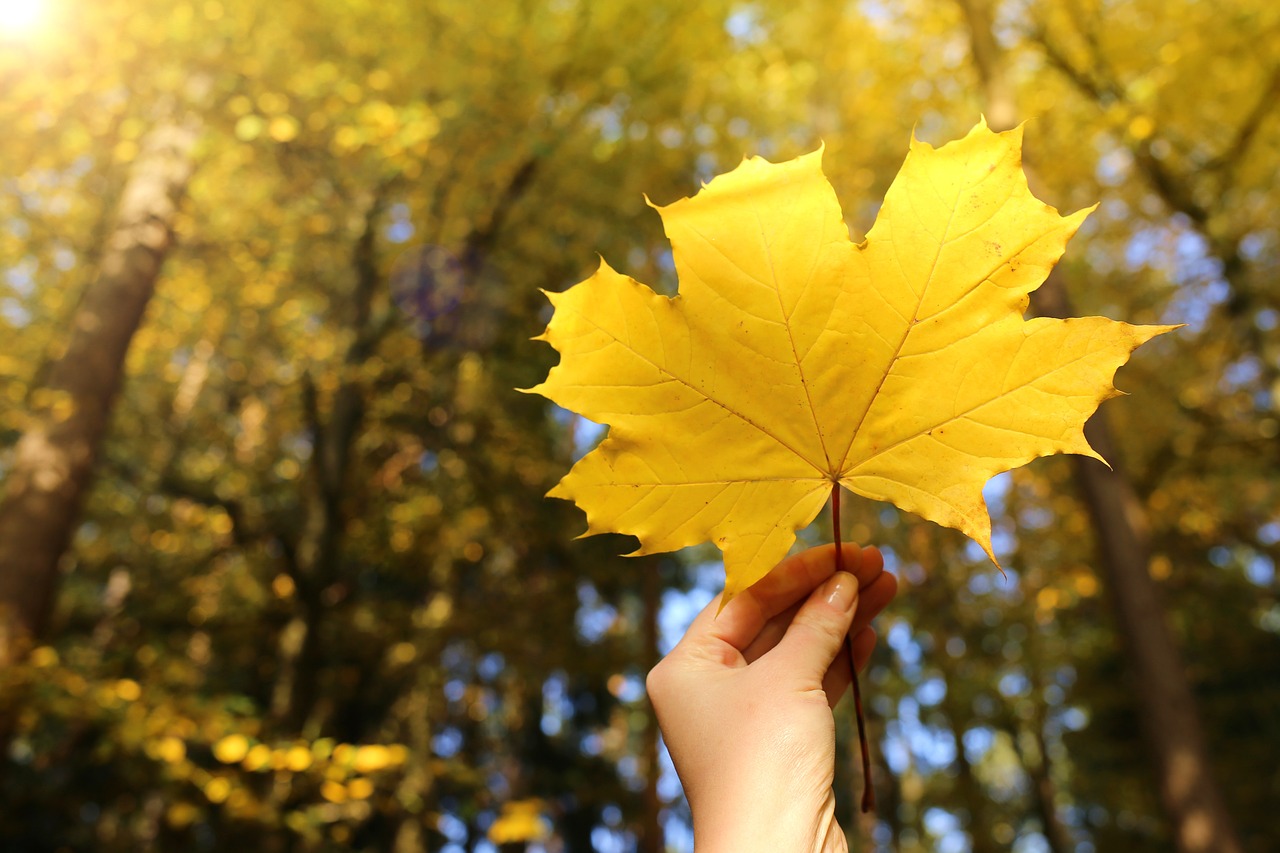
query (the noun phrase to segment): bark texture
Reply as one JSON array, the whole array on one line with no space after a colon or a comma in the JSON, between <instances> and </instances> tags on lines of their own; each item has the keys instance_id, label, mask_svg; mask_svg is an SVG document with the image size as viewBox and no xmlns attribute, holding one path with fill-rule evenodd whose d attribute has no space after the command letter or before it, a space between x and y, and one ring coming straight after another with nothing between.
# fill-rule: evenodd
<instances>
[{"instance_id":1,"label":"bark texture","mask_svg":"<svg viewBox=\"0 0 1280 853\"><path fill-rule=\"evenodd\" d=\"M47 627L58 585L59 562L71 539L115 398L122 382L126 352L154 290L162 264L172 244L174 221L193 167L192 150L198 131L192 123L167 122L156 125L146 136L127 179L114 228L108 240L99 269L76 309L64 350L47 365L44 383L34 394L28 426L18 443L0 498L0 667L19 661Z\"/></svg>"}]
</instances>

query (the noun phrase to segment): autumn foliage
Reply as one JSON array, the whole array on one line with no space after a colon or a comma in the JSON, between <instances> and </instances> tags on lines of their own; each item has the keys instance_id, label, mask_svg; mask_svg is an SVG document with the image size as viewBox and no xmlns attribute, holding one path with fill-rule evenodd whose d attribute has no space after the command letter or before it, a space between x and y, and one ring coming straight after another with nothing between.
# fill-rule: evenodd
<instances>
[{"instance_id":1,"label":"autumn foliage","mask_svg":"<svg viewBox=\"0 0 1280 853\"><path fill-rule=\"evenodd\" d=\"M1280 7L1272 1L70 0L0 3L0 494L64 485L58 505L10 516L0 535L0 635L13 623L36 634L0 653L0 850L501 852L538 845L570 851L688 849L682 799L665 767L643 690L644 673L722 580L721 552L706 543L630 560L618 535L575 540L586 506L592 525L640 533L642 549L733 536L748 566L753 535L774 549L831 540L825 514L802 528L837 478L845 538L882 547L901 590L864 681L880 810L856 831L898 851L1168 851L1217 790L1247 852L1278 849L1274 804L1280 800ZM638 404L645 396L671 403L670 388L617 345L599 392L567 388L588 418L538 396L592 361L568 333L572 305L595 318L610 292L651 356L661 341L697 362L684 374L689 412L652 431ZM982 399L1032 329L1111 329L1069 397L1025 389L1039 398L1015 416L948 427L941 421ZM609 487L609 465L752 471L748 451L783 476L781 504L735 486L752 512L648 512L652 529ZM1110 391L1111 370L1153 326L1186 325L1153 339L1118 374L1130 396L1109 400L1089 424L1088 437L1115 477L1092 491L1078 472L1107 472L1094 458L1051 455L980 482L1043 451L1080 450L1079 420ZM1196 788L1152 759L1149 744L1183 759L1189 742L1157 710L1198 713L1207 757L1192 773ZM771 283L754 210L796 269L819 271L809 295ZM1135 674L1135 634L1164 636L1163 673L1183 688L1176 701ZM964 195L992 214L943 251L939 218ZM695 387L736 395L726 399L801 453L735 421L709 417ZM1122 616L1107 553L1156 594ZM856 768L836 773L837 811L851 828ZM921 449L929 507L898 495L919 471L903 455ZM903 324L916 317L977 317L991 329ZM1025 124L1019 172L1014 135L968 131L984 113L995 131ZM1033 416L1042 397L1064 414L1060 427ZM79 441L70 457L51 456L51 434ZM700 242L704 233L735 249L728 257Z\"/></svg>"}]
</instances>

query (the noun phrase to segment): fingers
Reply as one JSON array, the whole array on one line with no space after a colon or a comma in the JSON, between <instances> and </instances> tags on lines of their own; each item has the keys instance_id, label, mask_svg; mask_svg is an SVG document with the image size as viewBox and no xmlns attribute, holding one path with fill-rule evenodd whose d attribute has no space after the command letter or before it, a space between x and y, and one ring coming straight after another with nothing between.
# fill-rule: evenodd
<instances>
[{"instance_id":1,"label":"fingers","mask_svg":"<svg viewBox=\"0 0 1280 853\"><path fill-rule=\"evenodd\" d=\"M859 562L855 565L846 559L846 567L856 569L854 573L859 582L859 603L850 634L855 634L867 625L892 599L896 593L896 578L883 570L883 558L879 551L872 546L861 549ZM798 599L789 607L769 619L756 637L743 651L744 658L749 663L757 659L774 647L782 638L804 599Z\"/></svg>"},{"instance_id":2,"label":"fingers","mask_svg":"<svg viewBox=\"0 0 1280 853\"><path fill-rule=\"evenodd\" d=\"M777 645L785 633L803 602L803 598L770 619L752 642L743 651L743 655L748 663L755 661Z\"/></svg>"},{"instance_id":3,"label":"fingers","mask_svg":"<svg viewBox=\"0 0 1280 853\"><path fill-rule=\"evenodd\" d=\"M773 619L804 600L810 592L835 571L835 545L828 545L810 549L788 557L759 582L735 598L716 616L719 598L696 619L687 636L697 635L713 641L726 643L739 651L747 649L765 629ZM875 548L862 549L851 543L843 546L842 553L845 571L870 581L874 573L882 570L883 562ZM779 630L774 625L772 646L785 630L785 621ZM863 563L868 560L873 572Z\"/></svg>"},{"instance_id":4,"label":"fingers","mask_svg":"<svg viewBox=\"0 0 1280 853\"><path fill-rule=\"evenodd\" d=\"M859 673L865 669L877 641L877 634L869 624L896 595L898 583L895 576L887 572L881 572L869 586L860 592L858 608L848 636L852 637L855 663ZM838 654L823 679L823 687L827 695L829 705L834 707L849 688L851 681L847 653Z\"/></svg>"},{"instance_id":5,"label":"fingers","mask_svg":"<svg viewBox=\"0 0 1280 853\"><path fill-rule=\"evenodd\" d=\"M857 672L861 672L866 669L876 644L878 636L874 628L867 627L853 636L852 643L854 663Z\"/></svg>"},{"instance_id":6,"label":"fingers","mask_svg":"<svg viewBox=\"0 0 1280 853\"><path fill-rule=\"evenodd\" d=\"M882 570L877 572L869 582L860 586L859 606L850 632L851 636L857 636L896 596L898 585L896 577L892 574ZM878 551L875 557L879 557Z\"/></svg>"},{"instance_id":7,"label":"fingers","mask_svg":"<svg viewBox=\"0 0 1280 853\"><path fill-rule=\"evenodd\" d=\"M786 559L761 581L734 599L720 611L720 597L715 598L694 620L678 647L682 654L692 654L714 668L743 666L758 659L778 645L815 588L833 574L835 569L835 545L828 545L807 550ZM857 578L859 593L850 635L857 636L896 594L897 578L883 570L883 557L877 549L847 543L842 547L843 569Z\"/></svg>"},{"instance_id":8,"label":"fingers","mask_svg":"<svg viewBox=\"0 0 1280 853\"><path fill-rule=\"evenodd\" d=\"M838 571L812 593L796 613L786 633L760 665L775 669L785 678L804 687L821 685L837 654L842 652L846 636L852 624L859 596L856 576Z\"/></svg>"},{"instance_id":9,"label":"fingers","mask_svg":"<svg viewBox=\"0 0 1280 853\"><path fill-rule=\"evenodd\" d=\"M823 677L823 688L827 696L829 706L833 708L849 689L851 682L847 648L837 654L831 666ZM853 653L857 669L860 673L865 670L877 641L877 635L874 628L867 627L852 635Z\"/></svg>"}]
</instances>

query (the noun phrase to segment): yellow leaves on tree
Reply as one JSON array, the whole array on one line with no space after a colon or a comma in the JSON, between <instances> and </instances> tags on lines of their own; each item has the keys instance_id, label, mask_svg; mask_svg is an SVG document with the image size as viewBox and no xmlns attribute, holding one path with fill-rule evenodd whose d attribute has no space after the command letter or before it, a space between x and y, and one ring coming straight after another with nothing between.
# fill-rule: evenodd
<instances>
[{"instance_id":1,"label":"yellow leaves on tree","mask_svg":"<svg viewBox=\"0 0 1280 853\"><path fill-rule=\"evenodd\" d=\"M1101 401L1116 394L1111 378L1136 347L1173 326L1136 326L1101 318L1024 320L1030 293L1042 283L1089 210L1063 217L1031 195L1021 168L1021 130L995 134L981 123L964 138L937 149L916 140L863 244L851 243L834 192L822 174L819 152L777 165L753 157L694 196L658 209L673 248L680 295L668 299L603 264L594 276L563 293L549 295L556 311L542 338L559 350L562 361L534 391L611 428L605 441L576 464L550 495L575 501L588 515L587 535L610 531L635 535L643 555L713 540L725 554L727 600L768 573L821 508L835 484L964 532L991 554L990 521L981 490L990 477L1041 456L1062 452L1097 456L1083 437L1083 425Z\"/></svg>"}]
</instances>

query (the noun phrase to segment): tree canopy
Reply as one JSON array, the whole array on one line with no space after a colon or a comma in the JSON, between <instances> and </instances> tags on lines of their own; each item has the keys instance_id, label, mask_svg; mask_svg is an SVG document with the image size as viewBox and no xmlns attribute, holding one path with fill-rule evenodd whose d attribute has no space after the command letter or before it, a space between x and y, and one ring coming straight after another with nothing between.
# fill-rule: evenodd
<instances>
[{"instance_id":1,"label":"tree canopy","mask_svg":"<svg viewBox=\"0 0 1280 853\"><path fill-rule=\"evenodd\" d=\"M1066 213L1097 203L1054 275L1074 314L1186 326L1147 345L1117 377L1133 395L1107 403L1111 462L1131 500L1124 519L1145 548L1133 570L1153 586L1202 728L1213 784L1245 851L1270 851L1280 842L1273 811L1280 792L1280 310L1273 285L1280 271L1280 8L1266 1L908 0L904 2L465 2L44 0L28 19L0 17L0 494L16 502L35 440L76 422L74 378L83 365L111 368L106 349L75 337L111 283L107 272L129 224L165 230L140 323L120 327L128 348L75 500L65 543L47 565L48 613L16 615L36 633L0 656L0 840L5 850L689 850L685 814L643 693L643 675L720 580L713 549L624 561L624 540L579 540L581 513L543 495L602 434L597 426L514 389L537 385L556 355L533 338L550 317L546 300L607 260L616 269L674 293L675 269L655 211L753 154L778 161L819 148L855 240L862 240L913 136L936 143L961 135L985 112L994 127L1023 121L1035 194ZM851 850L1159 850L1190 848L1161 785L1132 650L1105 553L1106 523L1070 459L1043 459L987 485L1001 572L959 535L866 500L847 503L844 538L881 545L904 590L882 622L866 688L882 810L855 827ZM181 169L171 208L129 206L164 182L154 154L163 143ZM20 538L0 518L0 572L14 576ZM842 813L853 814L854 761L837 774ZM801 539L828 542L822 518Z\"/></svg>"}]
</instances>

